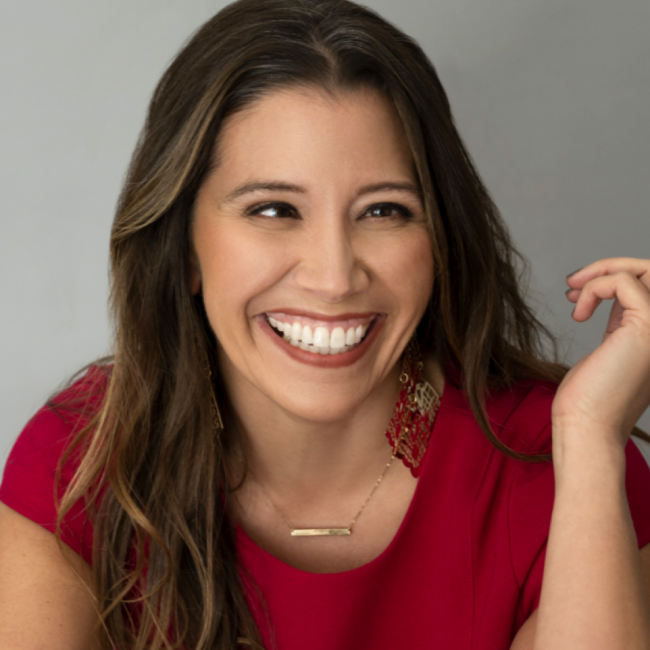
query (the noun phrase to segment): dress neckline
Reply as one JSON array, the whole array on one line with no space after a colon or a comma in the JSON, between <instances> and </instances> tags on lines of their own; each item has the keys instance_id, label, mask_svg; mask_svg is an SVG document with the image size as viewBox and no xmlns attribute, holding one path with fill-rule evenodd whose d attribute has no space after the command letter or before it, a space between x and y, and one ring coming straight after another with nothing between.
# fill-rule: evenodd
<instances>
[{"instance_id":1,"label":"dress neckline","mask_svg":"<svg viewBox=\"0 0 650 650\"><path fill-rule=\"evenodd\" d=\"M416 487L406 512L395 534L388 544L378 555L361 566L343 571L320 573L312 572L296 568L273 555L268 551L259 546L255 541L251 539L239 524L235 523L236 540L237 544L256 556L273 565L277 570L291 573L297 576L308 577L319 580L334 580L338 577L349 576L360 576L365 573L373 571L384 564L393 553L394 548L399 544L414 517L414 512L422 500L423 484L428 482L431 464L429 450L438 426L441 414L446 407L447 402L455 402L452 393L457 390L453 387L453 382L445 380L444 386L440 399L440 404L436 418L433 424L431 439L423 460L422 471L417 481Z\"/></svg>"}]
</instances>

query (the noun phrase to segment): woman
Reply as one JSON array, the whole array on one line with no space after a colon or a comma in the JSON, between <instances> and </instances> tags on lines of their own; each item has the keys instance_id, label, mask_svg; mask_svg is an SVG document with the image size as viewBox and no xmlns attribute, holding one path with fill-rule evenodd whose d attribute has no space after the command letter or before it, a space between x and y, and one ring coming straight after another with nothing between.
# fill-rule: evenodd
<instances>
[{"instance_id":1,"label":"woman","mask_svg":"<svg viewBox=\"0 0 650 650\"><path fill-rule=\"evenodd\" d=\"M642 568L650 565L649 470L627 438L650 400L650 261L617 259L599 261L567 278L576 321L587 320L602 299L617 299L603 344L569 372L542 357L544 330L520 297L513 246L454 129L447 100L433 69L417 45L368 10L342 1L244 0L227 7L201 29L173 62L154 95L117 212L111 240L116 347L113 360L95 366L35 416L16 443L3 477L0 535L0 631L6 647L231 648L241 646L289 648L646 648L650 642L650 620Z\"/></svg>"}]
</instances>

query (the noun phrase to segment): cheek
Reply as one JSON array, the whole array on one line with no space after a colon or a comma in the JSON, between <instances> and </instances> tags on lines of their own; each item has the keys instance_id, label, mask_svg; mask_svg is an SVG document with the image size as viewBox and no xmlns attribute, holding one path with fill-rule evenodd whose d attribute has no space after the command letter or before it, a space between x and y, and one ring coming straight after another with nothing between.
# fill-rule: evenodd
<instances>
[{"instance_id":1,"label":"cheek","mask_svg":"<svg viewBox=\"0 0 650 650\"><path fill-rule=\"evenodd\" d=\"M399 246L395 246L389 256L390 264L386 272L386 282L390 284L392 291L398 296L404 310L423 313L429 300L433 287L433 277L434 265L430 242L428 234L413 234Z\"/></svg>"},{"instance_id":2,"label":"cheek","mask_svg":"<svg viewBox=\"0 0 650 650\"><path fill-rule=\"evenodd\" d=\"M212 327L216 330L223 321L233 319L239 320L255 314L247 314L247 307L254 298L276 282L286 270L286 256L278 254L280 247L272 247L238 228L226 225L206 227L196 231L195 244L200 267L203 296Z\"/></svg>"}]
</instances>

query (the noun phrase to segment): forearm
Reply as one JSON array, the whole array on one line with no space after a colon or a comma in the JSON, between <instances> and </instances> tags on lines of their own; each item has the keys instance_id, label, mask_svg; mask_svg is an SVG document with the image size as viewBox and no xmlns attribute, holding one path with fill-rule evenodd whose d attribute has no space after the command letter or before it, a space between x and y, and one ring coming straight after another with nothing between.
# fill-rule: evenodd
<instances>
[{"instance_id":1,"label":"forearm","mask_svg":"<svg viewBox=\"0 0 650 650\"><path fill-rule=\"evenodd\" d=\"M598 442L599 436L571 436L569 432L558 432L554 437L554 461L556 489L534 646L535 650L600 650L648 650L650 646L650 616L644 587L637 543L625 492L625 455L623 450ZM566 440L578 440L588 438L587 443L566 443Z\"/></svg>"}]
</instances>

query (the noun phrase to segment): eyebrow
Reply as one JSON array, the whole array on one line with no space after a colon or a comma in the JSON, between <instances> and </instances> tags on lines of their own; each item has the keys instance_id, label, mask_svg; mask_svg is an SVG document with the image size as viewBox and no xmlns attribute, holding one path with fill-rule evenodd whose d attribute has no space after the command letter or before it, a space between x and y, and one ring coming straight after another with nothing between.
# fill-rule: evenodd
<instances>
[{"instance_id":1,"label":"eyebrow","mask_svg":"<svg viewBox=\"0 0 650 650\"><path fill-rule=\"evenodd\" d=\"M257 181L242 185L231 192L225 197L224 202L230 202L238 198L243 195L260 191L280 191L300 193L306 193L306 189L302 187L295 185L282 182L270 181Z\"/></svg>"},{"instance_id":2,"label":"eyebrow","mask_svg":"<svg viewBox=\"0 0 650 650\"><path fill-rule=\"evenodd\" d=\"M231 202L243 195L260 191L281 192L279 191L299 193L303 194L307 192L306 188L301 186L277 181L254 181L256 182L247 183L237 188L228 194L223 201L225 204ZM357 196L365 195L382 191L398 191L411 193L421 200L422 194L418 186L409 182L393 182L387 181L364 186L357 192Z\"/></svg>"}]
</instances>

